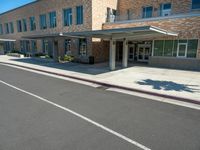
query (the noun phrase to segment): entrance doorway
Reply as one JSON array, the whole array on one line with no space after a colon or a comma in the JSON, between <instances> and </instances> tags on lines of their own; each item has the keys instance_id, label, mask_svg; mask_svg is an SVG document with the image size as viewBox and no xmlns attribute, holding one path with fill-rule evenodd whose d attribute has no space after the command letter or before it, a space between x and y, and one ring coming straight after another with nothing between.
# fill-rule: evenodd
<instances>
[{"instance_id":1,"label":"entrance doorway","mask_svg":"<svg viewBox=\"0 0 200 150\"><path fill-rule=\"evenodd\" d=\"M148 62L151 50L151 45L149 44L138 44L138 56L137 60L140 62Z\"/></svg>"},{"instance_id":2,"label":"entrance doorway","mask_svg":"<svg viewBox=\"0 0 200 150\"><path fill-rule=\"evenodd\" d=\"M135 61L136 52L135 49L135 44L129 44L128 49L128 61Z\"/></svg>"}]
</instances>

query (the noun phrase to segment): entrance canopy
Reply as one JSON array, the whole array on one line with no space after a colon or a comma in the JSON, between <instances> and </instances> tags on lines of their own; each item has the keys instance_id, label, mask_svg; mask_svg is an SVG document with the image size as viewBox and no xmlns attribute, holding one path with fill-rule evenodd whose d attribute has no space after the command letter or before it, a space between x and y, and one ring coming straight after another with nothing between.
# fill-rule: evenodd
<instances>
[{"instance_id":1,"label":"entrance canopy","mask_svg":"<svg viewBox=\"0 0 200 150\"><path fill-rule=\"evenodd\" d=\"M17 40L13 39L0 39L0 42L15 42Z\"/></svg>"},{"instance_id":2,"label":"entrance canopy","mask_svg":"<svg viewBox=\"0 0 200 150\"><path fill-rule=\"evenodd\" d=\"M162 29L157 27L151 26L139 26L141 27L125 28L112 29L100 30L89 31L77 32L69 32L63 33L65 32L50 34L44 34L34 35L23 37L21 38L30 39L35 39L50 38L61 37L80 38L84 38L88 37L106 39L104 40L117 39L115 40L121 39L125 39L123 38L130 39L139 39L155 37L162 36L178 36L178 34L173 32Z\"/></svg>"}]
</instances>

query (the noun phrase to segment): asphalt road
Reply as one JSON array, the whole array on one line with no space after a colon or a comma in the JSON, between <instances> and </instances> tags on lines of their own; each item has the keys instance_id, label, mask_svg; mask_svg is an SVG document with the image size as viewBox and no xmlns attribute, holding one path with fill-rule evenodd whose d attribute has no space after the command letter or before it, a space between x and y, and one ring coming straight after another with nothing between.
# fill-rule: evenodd
<instances>
[{"instance_id":1,"label":"asphalt road","mask_svg":"<svg viewBox=\"0 0 200 150\"><path fill-rule=\"evenodd\" d=\"M34 94L62 107L67 108L90 119L95 122L100 124L143 145L152 150L200 150L200 111L192 109L133 96L99 89L75 83L22 70L6 66L0 65L0 80L5 82L11 85ZM135 145L75 115L31 95L8 86L0 82L0 150L138 150L142 149Z\"/></svg>"}]
</instances>

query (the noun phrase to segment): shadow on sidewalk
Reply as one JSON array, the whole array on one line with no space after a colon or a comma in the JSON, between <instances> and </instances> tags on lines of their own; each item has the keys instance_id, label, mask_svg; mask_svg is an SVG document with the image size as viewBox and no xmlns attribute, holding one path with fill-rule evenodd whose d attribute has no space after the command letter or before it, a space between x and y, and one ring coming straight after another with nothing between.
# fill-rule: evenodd
<instances>
[{"instance_id":1,"label":"shadow on sidewalk","mask_svg":"<svg viewBox=\"0 0 200 150\"><path fill-rule=\"evenodd\" d=\"M192 93L199 92L200 90L200 89L190 88L193 87L200 87L197 85L193 85L181 84L170 81L163 81L157 80L145 79L147 80L138 81L137 84L141 85L145 85L152 86L153 89L159 90L172 91L176 91L181 92L183 91Z\"/></svg>"},{"instance_id":2,"label":"shadow on sidewalk","mask_svg":"<svg viewBox=\"0 0 200 150\"><path fill-rule=\"evenodd\" d=\"M51 59L47 60L49 59L35 58L26 58L22 59L10 59L13 61L25 63L34 65L38 65L42 66L47 67L58 69L60 69L64 71L71 71L81 73L92 75L97 75L106 73L111 72L109 68L109 67L108 63L100 63L92 65L88 64L73 63L71 62L61 63L63 64L54 61ZM121 69L118 65L117 68L117 69Z\"/></svg>"}]
</instances>

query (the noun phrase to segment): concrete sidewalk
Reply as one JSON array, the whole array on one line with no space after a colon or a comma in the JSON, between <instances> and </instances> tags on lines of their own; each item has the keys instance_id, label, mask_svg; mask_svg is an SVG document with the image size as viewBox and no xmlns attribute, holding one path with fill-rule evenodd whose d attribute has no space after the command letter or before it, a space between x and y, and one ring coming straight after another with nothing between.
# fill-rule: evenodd
<instances>
[{"instance_id":1,"label":"concrete sidewalk","mask_svg":"<svg viewBox=\"0 0 200 150\"><path fill-rule=\"evenodd\" d=\"M160 96L167 96L176 97L180 100L189 99L196 101L200 104L200 72L187 71L167 69L158 68L154 68L146 66L137 65L124 69L119 68L115 71L109 71L108 64L104 63L100 64L91 65L72 63L68 63L62 64L56 63L50 60L39 59L29 58L21 59L12 57L4 56L0 56L0 62L8 63L25 67L29 67L34 69L41 70L54 73L73 77L78 79L82 79L92 81L99 83L103 83L103 85L113 85L120 88L121 87L129 89L134 89L139 92L143 91L147 94L152 94Z\"/></svg>"}]
</instances>

